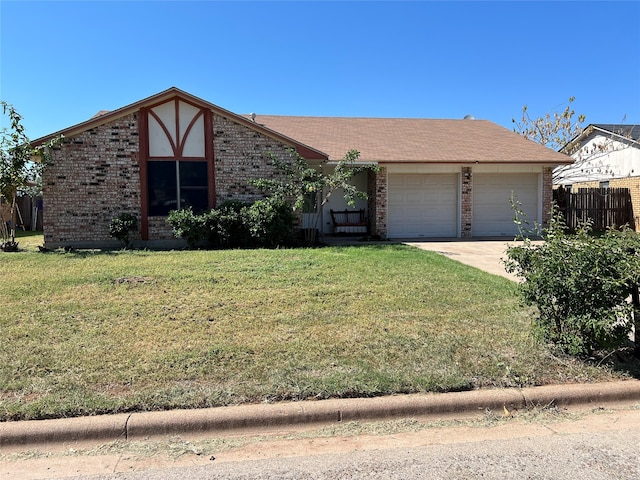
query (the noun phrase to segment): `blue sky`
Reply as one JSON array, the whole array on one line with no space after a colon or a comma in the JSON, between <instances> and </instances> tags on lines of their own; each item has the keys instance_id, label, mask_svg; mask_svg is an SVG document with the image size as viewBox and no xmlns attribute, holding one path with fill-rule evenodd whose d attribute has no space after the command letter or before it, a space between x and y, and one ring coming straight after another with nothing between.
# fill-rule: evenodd
<instances>
[{"instance_id":1,"label":"blue sky","mask_svg":"<svg viewBox=\"0 0 640 480\"><path fill-rule=\"evenodd\" d=\"M88 119L98 111L115 109L175 86L236 113L331 116L461 118L468 114L512 128L511 117L518 117L525 103L534 116L562 109L570 96L575 96L574 109L587 115L587 123L621 123L640 123L640 1L614 2L538 2L320 1L255 2L181 1L89 1L43 2L0 0L0 98L14 105L23 116L28 135L34 139Z\"/></svg>"}]
</instances>

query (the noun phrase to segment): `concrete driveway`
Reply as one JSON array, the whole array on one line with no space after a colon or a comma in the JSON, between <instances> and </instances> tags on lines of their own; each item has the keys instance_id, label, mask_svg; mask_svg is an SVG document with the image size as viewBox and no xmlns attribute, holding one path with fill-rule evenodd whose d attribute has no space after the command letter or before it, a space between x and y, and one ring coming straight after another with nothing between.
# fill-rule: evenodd
<instances>
[{"instance_id":1,"label":"concrete driveway","mask_svg":"<svg viewBox=\"0 0 640 480\"><path fill-rule=\"evenodd\" d=\"M403 242L404 244L416 247L421 249L433 251L447 256L452 259L495 275L499 275L504 277L513 281L518 281L517 277L506 273L502 259L506 258L506 251L509 245L518 243L514 241L494 240L454 240L452 241L411 241Z\"/></svg>"}]
</instances>

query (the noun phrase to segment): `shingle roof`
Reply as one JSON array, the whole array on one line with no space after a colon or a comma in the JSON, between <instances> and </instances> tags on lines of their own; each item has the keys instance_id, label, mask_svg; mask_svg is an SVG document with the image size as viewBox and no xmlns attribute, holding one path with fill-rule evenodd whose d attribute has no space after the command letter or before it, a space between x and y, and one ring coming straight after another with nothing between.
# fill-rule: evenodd
<instances>
[{"instance_id":1,"label":"shingle roof","mask_svg":"<svg viewBox=\"0 0 640 480\"><path fill-rule=\"evenodd\" d=\"M626 139L626 141L639 142L640 138L640 125L616 124L590 124L559 150L562 152L566 152L573 153L592 135L597 131L602 134L620 139Z\"/></svg>"},{"instance_id":2,"label":"shingle roof","mask_svg":"<svg viewBox=\"0 0 640 480\"><path fill-rule=\"evenodd\" d=\"M282 116L257 115L254 123L248 115L238 115L176 88L172 87L167 90L114 111L101 111L89 120L33 141L35 146L60 135L71 136L137 110L144 106L156 104L176 96L206 107L223 116L262 132L296 148L306 159L323 160L340 160L350 149L356 149L361 153L360 161L386 163L540 163L554 165L572 163L571 157L554 151L527 139L507 129L486 120L454 120L387 118Z\"/></svg>"},{"instance_id":3,"label":"shingle roof","mask_svg":"<svg viewBox=\"0 0 640 480\"><path fill-rule=\"evenodd\" d=\"M624 137L630 138L637 141L640 140L640 125L616 124L593 124L594 127L611 132Z\"/></svg>"},{"instance_id":4,"label":"shingle roof","mask_svg":"<svg viewBox=\"0 0 640 480\"><path fill-rule=\"evenodd\" d=\"M315 117L256 115L255 119L257 123L326 153L330 160L340 160L349 149L357 149L361 155L359 160L384 163L426 162L432 163L532 163L564 164L573 162L571 158L527 139L507 129L486 120L451 120L395 118Z\"/></svg>"},{"instance_id":5,"label":"shingle roof","mask_svg":"<svg viewBox=\"0 0 640 480\"><path fill-rule=\"evenodd\" d=\"M35 146L41 145L50 140L62 136L72 136L136 111L143 107L160 103L176 97L185 99L196 105L202 106L222 116L259 131L280 141L295 149L303 156L308 159L319 160L326 160L326 154L310 146L302 144L296 139L287 137L281 133L269 130L248 120L243 116L236 114L181 90L174 86L164 91L113 111L102 110L86 121L32 141L31 144Z\"/></svg>"}]
</instances>

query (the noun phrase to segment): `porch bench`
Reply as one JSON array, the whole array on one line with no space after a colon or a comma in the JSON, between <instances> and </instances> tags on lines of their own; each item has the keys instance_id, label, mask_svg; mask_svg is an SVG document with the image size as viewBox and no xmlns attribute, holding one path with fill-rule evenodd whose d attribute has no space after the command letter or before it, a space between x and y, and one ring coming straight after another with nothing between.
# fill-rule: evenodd
<instances>
[{"instance_id":1,"label":"porch bench","mask_svg":"<svg viewBox=\"0 0 640 480\"><path fill-rule=\"evenodd\" d=\"M330 210L330 213L334 227L334 233L367 233L368 229L367 220L364 209L358 210L343 210L339 211L335 210Z\"/></svg>"}]
</instances>

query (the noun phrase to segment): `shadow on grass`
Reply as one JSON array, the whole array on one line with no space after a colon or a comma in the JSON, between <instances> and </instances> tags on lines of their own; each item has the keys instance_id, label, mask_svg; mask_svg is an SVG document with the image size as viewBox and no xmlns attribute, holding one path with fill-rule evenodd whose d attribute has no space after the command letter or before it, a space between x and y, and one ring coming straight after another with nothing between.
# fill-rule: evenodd
<instances>
[{"instance_id":1,"label":"shadow on grass","mask_svg":"<svg viewBox=\"0 0 640 480\"><path fill-rule=\"evenodd\" d=\"M635 345L633 341L629 340L625 346L611 353L604 355L600 358L593 358L588 360L589 363L592 363L597 366L603 365L607 365L614 371L625 374L632 378L640 380L640 359L634 355L635 351Z\"/></svg>"},{"instance_id":2,"label":"shadow on grass","mask_svg":"<svg viewBox=\"0 0 640 480\"><path fill-rule=\"evenodd\" d=\"M16 230L15 234L16 238L16 239L25 238L29 238L43 235L43 231L37 231L25 230L27 231L20 230Z\"/></svg>"}]
</instances>

